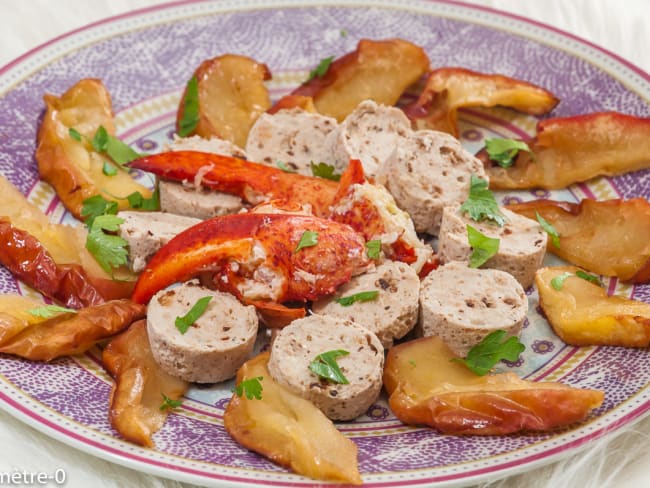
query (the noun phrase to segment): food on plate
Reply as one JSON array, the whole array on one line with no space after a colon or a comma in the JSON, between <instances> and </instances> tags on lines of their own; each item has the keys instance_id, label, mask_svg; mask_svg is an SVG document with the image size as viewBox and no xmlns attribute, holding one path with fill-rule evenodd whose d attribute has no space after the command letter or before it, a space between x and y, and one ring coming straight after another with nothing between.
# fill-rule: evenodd
<instances>
[{"instance_id":1,"label":"food on plate","mask_svg":"<svg viewBox=\"0 0 650 488\"><path fill-rule=\"evenodd\" d=\"M205 383L217 383L234 377L241 365L247 360L253 349L258 329L258 320L254 307L242 305L232 294L211 290L196 283L190 282L173 288L159 291L150 301L147 311L147 330L153 356L158 364L168 373L190 382ZM208 304L199 308L200 315L196 312L198 304L204 302ZM190 319L184 319L189 313Z\"/></svg>"},{"instance_id":2,"label":"food on plate","mask_svg":"<svg viewBox=\"0 0 650 488\"><path fill-rule=\"evenodd\" d=\"M558 189L599 176L613 176L650 167L650 118L639 117L613 112L602 112L543 120L537 123L537 133L534 139L528 143L530 151L519 151L513 165L505 168L491 162L486 152L481 150L479 157L484 161L491 188L495 190L524 189L535 188Z\"/></svg>"},{"instance_id":3,"label":"food on plate","mask_svg":"<svg viewBox=\"0 0 650 488\"><path fill-rule=\"evenodd\" d=\"M377 41L364 39L359 41L356 50L330 62L320 74L316 72L313 77L291 92L290 96L304 96L311 97L318 113L336 118L340 122L364 100L371 100L384 105L394 105L406 89L420 79L429 69L429 58L422 48L402 39L394 39Z\"/></svg>"},{"instance_id":4,"label":"food on plate","mask_svg":"<svg viewBox=\"0 0 650 488\"><path fill-rule=\"evenodd\" d=\"M618 199L602 201L584 199L579 203L564 202L548 200L539 200L506 206L512 211L534 219L537 213L553 225L559 234L560 246L548 245L547 250L572 263L601 275L618 277L622 280L638 283L650 281L650 240L648 239L650 226L650 204L644 198L636 198L627 201Z\"/></svg>"},{"instance_id":5,"label":"food on plate","mask_svg":"<svg viewBox=\"0 0 650 488\"><path fill-rule=\"evenodd\" d=\"M463 262L450 262L431 272L421 283L419 298L420 303L419 320L415 330L419 336L435 336L443 340L455 354L464 357L470 349L495 330L505 330L509 335L516 336L520 333L528 308L528 302L523 288L509 273L494 269L480 269L470 268Z\"/></svg>"},{"instance_id":6,"label":"food on plate","mask_svg":"<svg viewBox=\"0 0 650 488\"><path fill-rule=\"evenodd\" d=\"M403 109L412 122L415 129L426 129L442 131L458 137L457 112L459 108L505 106L530 115L542 115L551 111L560 102L551 92L531 83L497 74L487 74L456 67L446 67L433 70L428 76L425 86L417 100Z\"/></svg>"},{"instance_id":7,"label":"food on plate","mask_svg":"<svg viewBox=\"0 0 650 488\"><path fill-rule=\"evenodd\" d=\"M317 111L313 100L310 96L292 95L286 95L272 105L272 107L266 112L270 114L275 114L281 110L298 108L311 113L317 113Z\"/></svg>"},{"instance_id":8,"label":"food on plate","mask_svg":"<svg viewBox=\"0 0 650 488\"><path fill-rule=\"evenodd\" d=\"M310 216L283 214L260 214L251 213L218 217L202 222L178 235L157 252L138 279L132 298L139 303L147 303L156 292L176 282L186 281L205 271L213 272L212 284L223 291L228 291L252 304L256 301L277 303L312 300L334 292L337 286L349 280L352 275L362 272L369 266L363 238L347 225Z\"/></svg>"},{"instance_id":9,"label":"food on plate","mask_svg":"<svg viewBox=\"0 0 650 488\"><path fill-rule=\"evenodd\" d=\"M291 172L312 176L312 165L323 162L329 164L333 164L333 157L330 149L326 144L326 138L338 125L334 118L316 113L312 113L298 108L279 110L273 114L262 114L257 120L251 129L246 146L246 152L250 160L267 164ZM349 157L345 162L344 170L349 161Z\"/></svg>"},{"instance_id":10,"label":"food on plate","mask_svg":"<svg viewBox=\"0 0 650 488\"><path fill-rule=\"evenodd\" d=\"M377 398L381 390L384 350L380 341L374 333L353 321L322 315L312 315L293 322L278 332L272 344L267 368L274 380L296 394L312 402L328 417L335 420L351 420L364 413Z\"/></svg>"},{"instance_id":11,"label":"food on plate","mask_svg":"<svg viewBox=\"0 0 650 488\"><path fill-rule=\"evenodd\" d=\"M499 240L498 250L495 255L487 260L483 267L496 269L508 272L526 289L533 284L535 273L542 265L546 249L547 236L538 222L530 218L519 215L505 208L499 210L505 218L505 222L501 227L488 220L475 221L466 213L461 211L458 205L444 207L442 221L440 228L438 248L438 257L442 263L454 261L470 262L473 251L468 235L468 226L477 230L482 234L490 238Z\"/></svg>"},{"instance_id":12,"label":"food on plate","mask_svg":"<svg viewBox=\"0 0 650 488\"><path fill-rule=\"evenodd\" d=\"M0 294L0 344L1 344L28 327L42 321L47 317L52 315L49 312L53 306L45 306L42 301L29 297L16 294ZM55 310L66 310L66 307L56 307ZM39 313L41 309L44 313Z\"/></svg>"},{"instance_id":13,"label":"food on plate","mask_svg":"<svg viewBox=\"0 0 650 488\"><path fill-rule=\"evenodd\" d=\"M50 94L44 97L47 109L38 132L38 144L35 155L41 178L51 184L64 205L76 218L83 220L81 209L83 201L98 194L108 200L117 202L122 210L128 208L127 196L137 191L145 198L151 197L151 191L138 183L121 167L124 162L110 150L102 150L106 144L113 146L121 144L112 137L115 132L110 95L100 80L92 79L83 79L70 88L60 98ZM102 134L104 140L100 142L98 134Z\"/></svg>"},{"instance_id":14,"label":"food on plate","mask_svg":"<svg viewBox=\"0 0 650 488\"><path fill-rule=\"evenodd\" d=\"M357 447L354 442L343 435L323 413L310 402L293 393L273 379L267 368L269 352L259 355L245 363L237 373L237 386L243 388L245 382L256 381L260 388L258 392L243 391L239 394L234 393L224 413L224 426L232 438L245 447L261 454L279 465L291 468L294 472L315 479L361 484L357 461Z\"/></svg>"},{"instance_id":15,"label":"food on plate","mask_svg":"<svg viewBox=\"0 0 650 488\"><path fill-rule=\"evenodd\" d=\"M139 273L145 268L146 264L157 251L174 237L186 229L201 222L199 219L161 212L150 212L124 211L117 215L125 221L119 226L118 235L128 242L128 258L129 266L134 272Z\"/></svg>"},{"instance_id":16,"label":"food on plate","mask_svg":"<svg viewBox=\"0 0 650 488\"><path fill-rule=\"evenodd\" d=\"M402 338L415 326L418 317L420 280L415 270L404 263L395 261L385 261L374 269L354 277L348 282L339 287L334 295L318 300L312 304L312 311L316 314L351 320L365 327L377 335L385 349L391 347L394 340Z\"/></svg>"},{"instance_id":17,"label":"food on plate","mask_svg":"<svg viewBox=\"0 0 650 488\"><path fill-rule=\"evenodd\" d=\"M450 135L434 131L419 131L406 136L395 149L379 170L377 181L386 186L400 208L408 212L414 222L416 231L428 233L437 237L439 232L443 208L454 203L462 203L466 197L470 186L470 174L485 178L485 173L481 162L462 147L459 141Z\"/></svg>"},{"instance_id":18,"label":"food on plate","mask_svg":"<svg viewBox=\"0 0 650 488\"><path fill-rule=\"evenodd\" d=\"M271 79L271 73L266 65L245 56L226 54L202 62L188 83L184 92L178 109L176 122L177 132L180 136L197 135L206 138L213 136L230 141L240 147L245 147L249 130L257 118L271 106L268 90L263 81Z\"/></svg>"},{"instance_id":19,"label":"food on plate","mask_svg":"<svg viewBox=\"0 0 650 488\"><path fill-rule=\"evenodd\" d=\"M427 337L398 345L389 350L383 377L391 409L402 422L412 425L428 425L445 434L462 435L501 435L524 431L547 431L569 425L585 419L591 410L600 406L604 397L603 391L573 388L559 383L526 381L519 378L513 373L506 373L478 376L464 365L453 360L457 357L439 337Z\"/></svg>"},{"instance_id":20,"label":"food on plate","mask_svg":"<svg viewBox=\"0 0 650 488\"><path fill-rule=\"evenodd\" d=\"M650 343L650 305L644 302L617 296L608 296L606 289L601 286L598 278L578 268L569 266L541 268L536 275L535 282L538 288L541 308L554 331L565 343L578 346L601 345L636 347L648 347Z\"/></svg>"},{"instance_id":21,"label":"food on plate","mask_svg":"<svg viewBox=\"0 0 650 488\"><path fill-rule=\"evenodd\" d=\"M50 318L34 323L23 321L25 328L18 331L14 324L0 320L0 327L11 327L10 335L0 330L0 336L4 338L0 344L0 352L11 354L35 361L50 361L58 357L83 353L100 341L116 334L126 328L133 322L145 316L146 308L127 299L120 299L77 310L67 310ZM12 310L4 312L13 315Z\"/></svg>"},{"instance_id":22,"label":"food on plate","mask_svg":"<svg viewBox=\"0 0 650 488\"><path fill-rule=\"evenodd\" d=\"M338 171L342 172L348 165L350 159L359 159L367 176L374 177L381 166L399 144L404 137L411 133L410 122L400 109L392 106L379 105L371 100L365 100L358 105L343 121L338 127L327 136L326 148Z\"/></svg>"}]
</instances>

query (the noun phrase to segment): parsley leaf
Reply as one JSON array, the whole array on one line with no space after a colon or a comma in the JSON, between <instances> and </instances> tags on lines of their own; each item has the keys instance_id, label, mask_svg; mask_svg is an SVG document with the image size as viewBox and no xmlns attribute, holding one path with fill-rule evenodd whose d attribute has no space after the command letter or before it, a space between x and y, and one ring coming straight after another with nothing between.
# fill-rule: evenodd
<instances>
[{"instance_id":1,"label":"parsley leaf","mask_svg":"<svg viewBox=\"0 0 650 488\"><path fill-rule=\"evenodd\" d=\"M560 291L563 287L564 283L569 276L575 276L590 282L599 286L602 286L600 279L596 276L592 275L581 270L579 270L574 274L570 272L565 272L555 277L551 281L551 285L555 290Z\"/></svg>"},{"instance_id":2,"label":"parsley leaf","mask_svg":"<svg viewBox=\"0 0 650 488\"><path fill-rule=\"evenodd\" d=\"M81 142L82 140L82 135L75 129L71 127L68 132L69 132L70 137L78 142Z\"/></svg>"},{"instance_id":3,"label":"parsley leaf","mask_svg":"<svg viewBox=\"0 0 650 488\"><path fill-rule=\"evenodd\" d=\"M334 172L336 167L323 162L316 164L312 162L310 164L313 176L322 178L334 181L340 181L341 175Z\"/></svg>"},{"instance_id":4,"label":"parsley leaf","mask_svg":"<svg viewBox=\"0 0 650 488\"><path fill-rule=\"evenodd\" d=\"M289 173L297 173L297 171L296 170L289 167L285 162L278 160L276 162L277 167L283 171Z\"/></svg>"},{"instance_id":5,"label":"parsley leaf","mask_svg":"<svg viewBox=\"0 0 650 488\"><path fill-rule=\"evenodd\" d=\"M98 152L105 152L109 135L107 131L103 126L99 126L96 132L91 141L92 147Z\"/></svg>"},{"instance_id":6,"label":"parsley leaf","mask_svg":"<svg viewBox=\"0 0 650 488\"><path fill-rule=\"evenodd\" d=\"M317 245L318 241L318 232L312 231L304 231L296 248L295 253L302 249L307 247L311 247Z\"/></svg>"},{"instance_id":7,"label":"parsley leaf","mask_svg":"<svg viewBox=\"0 0 650 488\"><path fill-rule=\"evenodd\" d=\"M107 130L103 126L99 126L91 142L92 145L95 151L105 153L116 163L121 166L141 156L128 145L124 143L119 139L108 134Z\"/></svg>"},{"instance_id":8,"label":"parsley leaf","mask_svg":"<svg viewBox=\"0 0 650 488\"><path fill-rule=\"evenodd\" d=\"M81 215L84 219L84 221L89 229L92 227L95 218L102 215L110 214L115 215L118 211L118 202L105 200L101 195L96 195L83 201L82 204Z\"/></svg>"},{"instance_id":9,"label":"parsley leaf","mask_svg":"<svg viewBox=\"0 0 650 488\"><path fill-rule=\"evenodd\" d=\"M348 351L338 349L325 352L318 355L309 365L309 369L315 374L320 377L335 383L344 384L350 383L344 375L336 361L337 357L349 355Z\"/></svg>"},{"instance_id":10,"label":"parsley leaf","mask_svg":"<svg viewBox=\"0 0 650 488\"><path fill-rule=\"evenodd\" d=\"M244 394L248 400L252 400L254 398L258 400L262 400L262 394L263 388L261 382L263 380L263 376L260 376L248 379L247 379L240 382L233 390L233 391L237 396L242 397Z\"/></svg>"},{"instance_id":11,"label":"parsley leaf","mask_svg":"<svg viewBox=\"0 0 650 488\"><path fill-rule=\"evenodd\" d=\"M492 257L498 253L500 242L499 238L492 238L485 235L470 225L467 225L468 243L472 247L473 251L470 257L469 268L478 268Z\"/></svg>"},{"instance_id":12,"label":"parsley leaf","mask_svg":"<svg viewBox=\"0 0 650 488\"><path fill-rule=\"evenodd\" d=\"M572 275L573 274L569 272L565 272L555 277L551 280L551 285L555 290L560 291L562 288L566 279Z\"/></svg>"},{"instance_id":13,"label":"parsley leaf","mask_svg":"<svg viewBox=\"0 0 650 488\"><path fill-rule=\"evenodd\" d=\"M335 300L338 303L343 306L349 306L356 302L363 302L372 300L376 299L379 293L377 289L372 291L367 291L358 293L348 296L339 298Z\"/></svg>"},{"instance_id":14,"label":"parsley leaf","mask_svg":"<svg viewBox=\"0 0 650 488\"><path fill-rule=\"evenodd\" d=\"M556 229L536 211L536 218L539 223L544 231L550 236L552 244L557 248L560 248L560 235Z\"/></svg>"},{"instance_id":15,"label":"parsley leaf","mask_svg":"<svg viewBox=\"0 0 650 488\"><path fill-rule=\"evenodd\" d=\"M503 168L507 168L512 166L515 158L520 151L524 151L531 152L530 148L525 142L511 139L499 138L494 138L485 140L485 145L489 158Z\"/></svg>"},{"instance_id":16,"label":"parsley leaf","mask_svg":"<svg viewBox=\"0 0 650 488\"><path fill-rule=\"evenodd\" d=\"M140 209L150 211L155 211L159 209L159 190L157 187L150 198L144 198L142 194L138 191L134 192L127 196L127 199L131 208L136 209Z\"/></svg>"},{"instance_id":17,"label":"parsley leaf","mask_svg":"<svg viewBox=\"0 0 650 488\"><path fill-rule=\"evenodd\" d=\"M470 189L468 199L460 206L460 211L468 213L471 219L478 221L485 219L491 220L500 226L504 226L506 219L500 210L493 193L489 190L487 181L472 174L471 176Z\"/></svg>"},{"instance_id":18,"label":"parsley leaf","mask_svg":"<svg viewBox=\"0 0 650 488\"><path fill-rule=\"evenodd\" d=\"M525 348L516 336L511 336L504 341L507 332L503 330L497 330L484 337L482 341L470 349L465 359L457 358L452 359L452 361L461 362L467 366L472 371L480 376L487 374L497 362L503 359L510 361L516 361Z\"/></svg>"},{"instance_id":19,"label":"parsley leaf","mask_svg":"<svg viewBox=\"0 0 650 488\"><path fill-rule=\"evenodd\" d=\"M597 276L593 275L592 275L581 270L579 270L575 273L577 277L578 277L585 280L598 285L598 286L602 286L602 284L600 280Z\"/></svg>"},{"instance_id":20,"label":"parsley leaf","mask_svg":"<svg viewBox=\"0 0 650 488\"><path fill-rule=\"evenodd\" d=\"M203 314L206 310L210 301L214 297L210 296L206 296L197 300L195 304L191 308L184 316L180 316L175 319L175 325L181 334L185 334L191 325L195 323Z\"/></svg>"},{"instance_id":21,"label":"parsley leaf","mask_svg":"<svg viewBox=\"0 0 650 488\"><path fill-rule=\"evenodd\" d=\"M181 119L179 122L179 126L178 135L181 137L186 137L194 131L198 124L200 119L199 112L199 104L198 81L195 75L187 82L183 105L183 110Z\"/></svg>"},{"instance_id":22,"label":"parsley leaf","mask_svg":"<svg viewBox=\"0 0 650 488\"><path fill-rule=\"evenodd\" d=\"M376 240L371 240L365 243L367 257L371 259L377 259L380 257L381 247L381 240L375 239Z\"/></svg>"},{"instance_id":23,"label":"parsley leaf","mask_svg":"<svg viewBox=\"0 0 650 488\"><path fill-rule=\"evenodd\" d=\"M110 163L106 161L104 161L102 171L104 175L109 176L113 176L117 175L118 171L118 170L115 166Z\"/></svg>"},{"instance_id":24,"label":"parsley leaf","mask_svg":"<svg viewBox=\"0 0 650 488\"><path fill-rule=\"evenodd\" d=\"M34 316L44 318L50 318L58 314L63 313L77 313L76 310L56 305L45 305L45 306L28 309L27 312Z\"/></svg>"},{"instance_id":25,"label":"parsley leaf","mask_svg":"<svg viewBox=\"0 0 650 488\"><path fill-rule=\"evenodd\" d=\"M181 406L183 402L181 399L175 400L168 397L163 393L162 392L163 402L159 407L160 411L162 411L175 409Z\"/></svg>"},{"instance_id":26,"label":"parsley leaf","mask_svg":"<svg viewBox=\"0 0 650 488\"><path fill-rule=\"evenodd\" d=\"M334 59L334 55L326 58L321 59L319 63L315 69L311 70L308 77L306 81L310 81L316 77L323 77L328 71L331 64Z\"/></svg>"},{"instance_id":27,"label":"parsley leaf","mask_svg":"<svg viewBox=\"0 0 650 488\"><path fill-rule=\"evenodd\" d=\"M111 269L127 263L127 259L128 253L126 249L127 241L118 236L106 233L104 231L115 232L124 221L123 219L111 214L97 216L94 218L87 237L86 247L95 258L100 265L107 273L111 273Z\"/></svg>"}]
</instances>

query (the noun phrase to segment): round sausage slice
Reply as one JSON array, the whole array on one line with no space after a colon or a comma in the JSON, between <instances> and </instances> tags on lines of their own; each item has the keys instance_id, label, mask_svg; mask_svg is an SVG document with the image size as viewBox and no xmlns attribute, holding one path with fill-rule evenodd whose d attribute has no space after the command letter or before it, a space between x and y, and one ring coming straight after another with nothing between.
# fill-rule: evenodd
<instances>
[{"instance_id":1,"label":"round sausage slice","mask_svg":"<svg viewBox=\"0 0 650 488\"><path fill-rule=\"evenodd\" d=\"M473 269L460 262L451 262L431 272L422 282L420 290L420 318L416 329L419 336L439 336L458 356L465 357L470 349L490 333L496 330L504 330L510 335L519 335L528 307L527 299L523 288L510 274L503 271L491 269Z\"/></svg>"},{"instance_id":2,"label":"round sausage slice","mask_svg":"<svg viewBox=\"0 0 650 488\"><path fill-rule=\"evenodd\" d=\"M391 347L394 340L403 337L415 326L418 317L420 280L415 270L404 262L386 261L374 269L364 274L353 277L350 281L337 289L336 295L315 302L312 307L313 312L317 314L351 320L362 325L376 334L386 349ZM354 296L366 292L376 292L376 297L366 301L358 301L346 306L337 301L343 297Z\"/></svg>"},{"instance_id":3,"label":"round sausage slice","mask_svg":"<svg viewBox=\"0 0 650 488\"><path fill-rule=\"evenodd\" d=\"M366 412L369 407L377 398L381 390L384 353L381 343L375 334L360 325L348 320L318 315L314 315L296 320L278 332L271 347L268 369L274 380L285 386L300 396L313 402L328 417L335 420L351 420ZM336 362L349 384L342 384L323 379L309 369L309 365L317 356L335 350L342 350L350 353L336 357Z\"/></svg>"},{"instance_id":4,"label":"round sausage slice","mask_svg":"<svg viewBox=\"0 0 650 488\"><path fill-rule=\"evenodd\" d=\"M152 299L148 307L147 320L147 327L152 353L157 363L168 373L190 382L207 383L215 383L234 377L238 369L248 358L253 348L258 328L258 320L254 307L242 305L233 295L212 290L201 286L194 282L189 282L174 288L160 291ZM175 325L176 318L185 316L198 300L207 296L212 297L204 313L183 334Z\"/></svg>"}]
</instances>

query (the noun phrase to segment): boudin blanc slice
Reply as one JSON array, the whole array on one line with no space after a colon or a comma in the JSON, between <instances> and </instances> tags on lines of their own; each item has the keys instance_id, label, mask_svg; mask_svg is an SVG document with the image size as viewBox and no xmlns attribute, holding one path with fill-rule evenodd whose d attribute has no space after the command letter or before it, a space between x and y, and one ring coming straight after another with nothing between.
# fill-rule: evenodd
<instances>
[{"instance_id":1,"label":"boudin blanc slice","mask_svg":"<svg viewBox=\"0 0 650 488\"><path fill-rule=\"evenodd\" d=\"M367 177L374 177L379 167L393 151L403 138L411 133L411 125L403 111L395 107L380 105L370 100L366 100L358 105L354 111L348 115L338 128L329 135L327 143L333 155L338 172L343 172L348 165L350 159L360 159L365 173Z\"/></svg>"},{"instance_id":2,"label":"boudin blanc slice","mask_svg":"<svg viewBox=\"0 0 650 488\"><path fill-rule=\"evenodd\" d=\"M326 136L338 126L336 119L320 114L308 112L298 108L279 110L276 114L262 114L257 120L249 132L246 150L249 160L277 167L278 162L284 163L287 169L305 175L312 176L311 163L317 164L323 162L327 164L333 164L332 154L325 145Z\"/></svg>"},{"instance_id":3,"label":"boudin blanc slice","mask_svg":"<svg viewBox=\"0 0 650 488\"><path fill-rule=\"evenodd\" d=\"M177 235L186 229L200 222L198 219L160 212L148 212L122 211L117 215L125 221L120 225L118 235L128 242L128 260L130 268L135 272L142 272L150 258L164 245Z\"/></svg>"},{"instance_id":4,"label":"boudin blanc slice","mask_svg":"<svg viewBox=\"0 0 650 488\"><path fill-rule=\"evenodd\" d=\"M519 335L528 307L528 302L523 288L509 273L492 269L473 269L460 262L451 262L431 272L422 282L420 290L420 315L416 331L420 337L439 336L459 357L465 357L470 349L493 331L504 330L510 335Z\"/></svg>"},{"instance_id":5,"label":"boudin blanc slice","mask_svg":"<svg viewBox=\"0 0 650 488\"><path fill-rule=\"evenodd\" d=\"M402 338L415 326L418 317L420 280L414 269L403 262L387 261L367 273L354 277L347 283L338 288L335 296L319 300L313 304L312 311L317 314L351 320L365 327L376 334L386 349L392 346L394 339ZM341 304L338 299L357 296L368 292L374 292L375 297L366 301L356 301L349 305Z\"/></svg>"},{"instance_id":6,"label":"boudin blanc slice","mask_svg":"<svg viewBox=\"0 0 650 488\"><path fill-rule=\"evenodd\" d=\"M253 349L258 329L258 318L253 306L243 306L233 295L212 290L201 286L194 282L188 282L177 287L160 291L152 299L148 307L147 320L147 328L152 352L157 363L168 373L190 382L207 383L220 382L234 377L238 369L249 357ZM177 317L184 317L199 300L205 297L212 297L203 313L183 334L175 324Z\"/></svg>"},{"instance_id":7,"label":"boudin blanc slice","mask_svg":"<svg viewBox=\"0 0 650 488\"><path fill-rule=\"evenodd\" d=\"M336 420L351 420L366 412L369 407L377 398L381 390L384 350L379 340L375 334L355 322L321 315L314 315L296 320L278 332L272 344L268 368L273 379L300 396L311 401L330 418ZM336 357L336 361L348 384L337 383L321 378L310 370L309 366L319 355L337 350L345 351L349 354Z\"/></svg>"},{"instance_id":8,"label":"boudin blanc slice","mask_svg":"<svg viewBox=\"0 0 650 488\"><path fill-rule=\"evenodd\" d=\"M440 132L427 130L413 133L399 144L380 168L377 177L377 182L385 185L396 201L398 206L409 213L414 222L416 231L425 232L434 236L438 235L444 206L465 202L470 188L471 174L487 180L482 162L461 146L460 142L450 135Z\"/></svg>"},{"instance_id":9,"label":"boudin blanc slice","mask_svg":"<svg viewBox=\"0 0 650 488\"><path fill-rule=\"evenodd\" d=\"M465 214L461 214L458 206L444 208L438 244L438 255L441 262L460 261L468 263L472 250L468 242L467 225L471 226L486 236L500 239L498 253L487 261L482 267L497 269L508 272L526 289L532 285L534 281L535 272L541 267L545 253L547 237L540 224L536 221L520 215L503 208L500 209L506 220L505 225L499 226L487 220L476 222Z\"/></svg>"},{"instance_id":10,"label":"boudin blanc slice","mask_svg":"<svg viewBox=\"0 0 650 488\"><path fill-rule=\"evenodd\" d=\"M204 219L222 215L237 213L245 206L240 197L225 193L200 188L200 177L195 180L182 183L163 181L159 181L160 206L162 211L175 214ZM209 139L205 139L198 136L193 136L186 138L175 137L174 141L166 149L170 151L180 151L191 150L226 155L246 159L246 153L231 142L214 137Z\"/></svg>"}]
</instances>

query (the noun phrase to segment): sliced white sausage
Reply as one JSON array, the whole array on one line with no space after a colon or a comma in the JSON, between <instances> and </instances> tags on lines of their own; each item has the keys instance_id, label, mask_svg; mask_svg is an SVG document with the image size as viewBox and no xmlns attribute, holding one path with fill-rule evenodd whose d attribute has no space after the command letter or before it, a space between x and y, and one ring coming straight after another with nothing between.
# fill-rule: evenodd
<instances>
[{"instance_id":1,"label":"sliced white sausage","mask_svg":"<svg viewBox=\"0 0 650 488\"><path fill-rule=\"evenodd\" d=\"M358 105L356 109L348 115L338 128L329 135L327 143L333 155L338 172L343 172L348 165L350 159L359 159L363 166L366 176L374 177L379 167L411 131L411 124L401 109L393 107L380 105L371 100L366 100Z\"/></svg>"},{"instance_id":2,"label":"sliced white sausage","mask_svg":"<svg viewBox=\"0 0 650 488\"><path fill-rule=\"evenodd\" d=\"M174 237L186 229L201 222L197 219L161 212L148 212L122 211L117 215L125 221L120 225L118 235L128 242L128 260L130 268L135 272L140 272L145 268L146 264L157 251Z\"/></svg>"},{"instance_id":3,"label":"sliced white sausage","mask_svg":"<svg viewBox=\"0 0 650 488\"><path fill-rule=\"evenodd\" d=\"M375 334L360 325L348 320L318 315L313 315L295 321L278 332L272 345L268 367L270 373L275 380L302 397L311 401L330 418L336 420L351 420L366 412L369 407L377 398L381 390L384 353L381 343ZM320 378L309 369L309 365L318 355L335 350L346 350L349 354L335 358L338 365L349 384L341 384Z\"/></svg>"},{"instance_id":4,"label":"sliced white sausage","mask_svg":"<svg viewBox=\"0 0 650 488\"><path fill-rule=\"evenodd\" d=\"M245 151L231 142L217 137L212 137L208 139L197 136L193 136L184 138L174 135L174 140L165 147L166 151L198 151L231 156L242 159L247 159Z\"/></svg>"},{"instance_id":5,"label":"sliced white sausage","mask_svg":"<svg viewBox=\"0 0 650 488\"><path fill-rule=\"evenodd\" d=\"M540 224L536 221L502 208L501 211L507 220L506 224L500 227L488 221L474 221L465 214L461 214L458 206L444 208L438 246L438 254L441 262L459 261L468 262L472 251L468 242L467 231L468 224L487 236L500 239L498 253L486 262L483 267L498 269L510 273L526 289L532 285L534 281L535 272L541 267L545 253L547 237Z\"/></svg>"},{"instance_id":6,"label":"sliced white sausage","mask_svg":"<svg viewBox=\"0 0 650 488\"><path fill-rule=\"evenodd\" d=\"M465 150L455 138L445 133L427 130L415 132L403 139L379 170L377 182L385 185L396 201L399 207L408 212L414 222L416 231L429 233L438 236L444 206L465 202L469 191L471 174L486 179L482 162Z\"/></svg>"},{"instance_id":7,"label":"sliced white sausage","mask_svg":"<svg viewBox=\"0 0 650 488\"><path fill-rule=\"evenodd\" d=\"M338 125L336 119L320 114L308 112L298 108L279 110L276 114L262 114L257 120L249 132L246 149L248 157L251 161L267 164L276 167L279 160L290 169L304 175L312 176L311 163L317 164L321 162L333 164L332 156L329 150L325 145L325 139Z\"/></svg>"},{"instance_id":8,"label":"sliced white sausage","mask_svg":"<svg viewBox=\"0 0 650 488\"><path fill-rule=\"evenodd\" d=\"M193 282L189 282L171 289L159 291L149 303L147 315L147 328L152 352L156 361L166 372L190 382L207 383L216 383L233 377L241 365L249 358L254 345L258 328L258 320L254 307L242 305L233 295L208 289ZM175 325L176 318L185 316L198 300L207 296L212 297L204 313L183 334Z\"/></svg>"},{"instance_id":9,"label":"sliced white sausage","mask_svg":"<svg viewBox=\"0 0 650 488\"><path fill-rule=\"evenodd\" d=\"M523 288L509 273L492 269L475 269L467 267L464 263L451 262L431 272L422 282L420 290L420 315L416 331L419 336L438 336L459 356L465 357L470 349L490 333L496 330L504 330L510 335L519 335L528 307L527 299Z\"/></svg>"},{"instance_id":10,"label":"sliced white sausage","mask_svg":"<svg viewBox=\"0 0 650 488\"><path fill-rule=\"evenodd\" d=\"M386 349L392 346L394 339L399 339L409 332L415 325L418 317L420 280L414 269L404 263L392 261L386 261L374 269L364 274L354 277L347 283L339 287L335 295L315 302L312 307L313 312L317 314L351 320L362 325L376 334ZM343 297L349 297L365 292L376 292L376 298L365 301L357 301L347 306L341 305L337 300Z\"/></svg>"}]
</instances>

